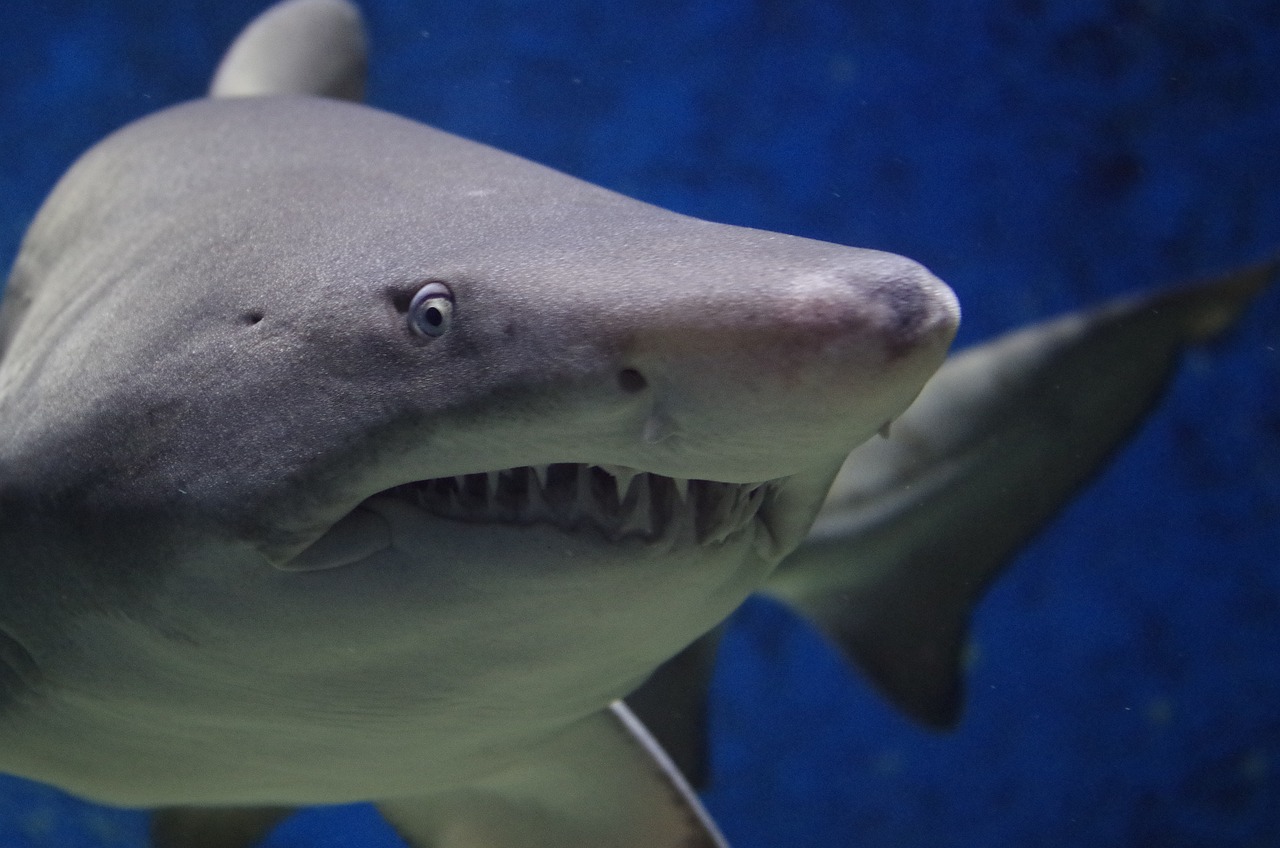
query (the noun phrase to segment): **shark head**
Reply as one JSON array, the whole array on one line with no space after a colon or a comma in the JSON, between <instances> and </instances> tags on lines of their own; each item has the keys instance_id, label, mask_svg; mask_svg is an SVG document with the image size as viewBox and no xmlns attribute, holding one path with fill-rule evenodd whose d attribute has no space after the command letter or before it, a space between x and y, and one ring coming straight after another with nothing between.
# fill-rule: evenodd
<instances>
[{"instance_id":1,"label":"shark head","mask_svg":"<svg viewBox=\"0 0 1280 848\"><path fill-rule=\"evenodd\" d=\"M919 265L895 255L700 221L643 204L495 150L356 104L297 96L187 103L131 125L92 149L63 179L33 225L14 270L5 321L11 332L0 368L0 493L11 522L0 532L41 615L6 608L3 621L42 673L41 693L75 690L85 732L128 740L135 761L155 746L153 715L186 711L207 745L238 746L270 726L274 745L329 749L337 762L381 745L381 790L422 789L421 763L397 755L408 739L430 734L436 763L473 763L476 750L584 715L633 689L656 665L725 617L804 536L845 456L902 413L943 359L959 318L953 293ZM129 785L60 742L56 758L33 732L30 760L2 766L128 804L160 801L177 779ZM186 797L225 802L228 783L249 796L302 801L346 800L353 784L272 773L246 785L240 760L228 754L227 768L187 776ZM368 733L352 714L401 734Z\"/></svg>"}]
</instances>

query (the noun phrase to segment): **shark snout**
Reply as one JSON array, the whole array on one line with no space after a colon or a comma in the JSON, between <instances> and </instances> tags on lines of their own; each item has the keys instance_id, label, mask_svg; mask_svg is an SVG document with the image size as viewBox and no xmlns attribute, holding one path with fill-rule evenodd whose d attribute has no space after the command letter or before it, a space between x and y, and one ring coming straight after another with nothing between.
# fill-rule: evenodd
<instances>
[{"instance_id":1,"label":"shark snout","mask_svg":"<svg viewBox=\"0 0 1280 848\"><path fill-rule=\"evenodd\" d=\"M660 322L637 332L617 380L624 393L645 396L649 406L634 435L637 445L656 454L649 464L664 467L663 457L690 476L739 481L771 479L838 458L891 422L907 407L942 361L958 327L959 309L952 290L917 263L891 254L849 249L849 261L794 271L752 287L744 296L725 298L709 310L684 309L701 317L697 324L683 320Z\"/></svg>"},{"instance_id":2,"label":"shark snout","mask_svg":"<svg viewBox=\"0 0 1280 848\"><path fill-rule=\"evenodd\" d=\"M828 285L838 288L855 302L852 314L847 317L853 326L842 328L845 332L866 332L880 341L888 363L900 357L924 356L930 357L949 347L959 323L959 306L952 290L917 262L890 254L881 254L877 259L854 268L831 273Z\"/></svg>"}]
</instances>

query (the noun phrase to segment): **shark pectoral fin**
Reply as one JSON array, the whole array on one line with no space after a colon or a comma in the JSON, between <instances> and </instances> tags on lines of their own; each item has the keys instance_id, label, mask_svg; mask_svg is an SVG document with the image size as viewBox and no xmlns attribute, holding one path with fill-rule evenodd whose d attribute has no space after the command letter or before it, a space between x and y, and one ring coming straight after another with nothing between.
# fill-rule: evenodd
<instances>
[{"instance_id":1,"label":"shark pectoral fin","mask_svg":"<svg viewBox=\"0 0 1280 848\"><path fill-rule=\"evenodd\" d=\"M359 562L391 546L392 540L391 529L384 517L368 509L358 508L341 519L322 536L300 552L290 557L271 557L274 566L283 571L314 571L332 569Z\"/></svg>"},{"instance_id":2,"label":"shark pectoral fin","mask_svg":"<svg viewBox=\"0 0 1280 848\"><path fill-rule=\"evenodd\" d=\"M412 848L704 848L727 848L695 795L645 729L620 701L607 710L585 719L525 760L470 788L428 798L379 802L381 812Z\"/></svg>"},{"instance_id":3,"label":"shark pectoral fin","mask_svg":"<svg viewBox=\"0 0 1280 848\"><path fill-rule=\"evenodd\" d=\"M359 9L346 0L286 0L269 8L255 19L241 32L220 63L210 88L210 97L219 98L276 95L315 95L358 102L363 100L367 65L367 39Z\"/></svg>"},{"instance_id":4,"label":"shark pectoral fin","mask_svg":"<svg viewBox=\"0 0 1280 848\"><path fill-rule=\"evenodd\" d=\"M1125 300L1036 325L963 352L945 364L909 410L894 423L891 436L865 443L848 458L809 537L772 577L765 590L808 615L907 713L930 725L947 727L959 718L964 640L971 608L1007 561L1097 470L1158 399L1185 345L1205 341L1229 327L1254 295L1278 275L1278 260L1184 289Z\"/></svg>"},{"instance_id":5,"label":"shark pectoral fin","mask_svg":"<svg viewBox=\"0 0 1280 848\"><path fill-rule=\"evenodd\" d=\"M710 681L724 628L722 624L704 635L658 668L640 688L626 698L626 703L667 753L679 771L695 788L702 789L709 784L707 715Z\"/></svg>"},{"instance_id":6,"label":"shark pectoral fin","mask_svg":"<svg viewBox=\"0 0 1280 848\"><path fill-rule=\"evenodd\" d=\"M257 844L279 823L295 810L285 807L207 808L182 807L158 810L152 819L151 836L153 848L249 848Z\"/></svg>"}]
</instances>

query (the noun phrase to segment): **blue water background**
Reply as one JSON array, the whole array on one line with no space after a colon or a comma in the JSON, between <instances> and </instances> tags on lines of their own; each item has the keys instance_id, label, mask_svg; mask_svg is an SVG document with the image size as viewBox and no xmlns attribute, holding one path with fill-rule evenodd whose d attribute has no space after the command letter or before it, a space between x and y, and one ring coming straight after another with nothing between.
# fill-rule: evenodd
<instances>
[{"instance_id":1,"label":"blue water background","mask_svg":"<svg viewBox=\"0 0 1280 848\"><path fill-rule=\"evenodd\" d=\"M1037 0L816 2L812 0L564 0L537 2L366 0L373 45L371 103L495 145L639 198L701 217L903 253L923 261L956 289L966 310L961 345L1131 289L1160 286L1271 255L1280 249L1280 4L1270 0ZM752 601L736 617L713 692L714 785L706 799L736 848L883 846L1278 846L1280 839L1280 291L1267 294L1226 343L1191 354L1164 404L1110 470L1030 547L976 613L967 716L956 734L936 737L897 718L807 628L773 605ZM0 259L7 263L45 192L79 152L126 121L201 93L222 49L263 4L241 0L53 0L7 5L0 21ZM0 848L142 845L142 816L90 807L19 780L0 779ZM272 848L397 845L367 808L309 813L273 835Z\"/></svg>"}]
</instances>

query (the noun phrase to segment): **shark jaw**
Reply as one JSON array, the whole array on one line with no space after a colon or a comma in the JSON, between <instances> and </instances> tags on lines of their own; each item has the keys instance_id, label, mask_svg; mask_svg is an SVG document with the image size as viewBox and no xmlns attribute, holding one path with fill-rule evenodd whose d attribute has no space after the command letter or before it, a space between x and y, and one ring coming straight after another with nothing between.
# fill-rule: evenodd
<instances>
[{"instance_id":1,"label":"shark jaw","mask_svg":"<svg viewBox=\"0 0 1280 848\"><path fill-rule=\"evenodd\" d=\"M762 509L778 484L775 480L744 484L670 477L620 466L579 463L554 463L423 480L395 487L381 496L403 500L432 515L461 522L525 526L537 524L550 525L568 533L595 532L611 543L633 539L657 546L689 542L695 545L720 545L762 519Z\"/></svg>"},{"instance_id":2,"label":"shark jaw","mask_svg":"<svg viewBox=\"0 0 1280 848\"><path fill-rule=\"evenodd\" d=\"M421 531L429 534L428 548L436 550L445 537L459 544L491 531L535 532L544 543L557 538L594 555L628 550L648 556L691 555L732 548L775 563L798 543L804 529L789 518L798 509L808 517L818 508L836 468L754 481L680 477L607 462L553 462L421 478L388 485L350 501L300 540L276 546L256 545L273 567L290 572L323 570L377 561L387 549L422 546Z\"/></svg>"}]
</instances>

